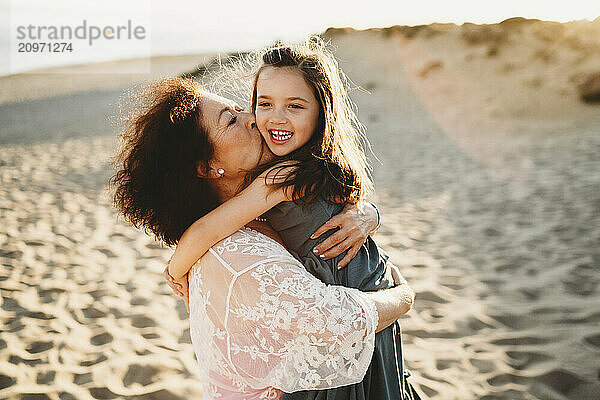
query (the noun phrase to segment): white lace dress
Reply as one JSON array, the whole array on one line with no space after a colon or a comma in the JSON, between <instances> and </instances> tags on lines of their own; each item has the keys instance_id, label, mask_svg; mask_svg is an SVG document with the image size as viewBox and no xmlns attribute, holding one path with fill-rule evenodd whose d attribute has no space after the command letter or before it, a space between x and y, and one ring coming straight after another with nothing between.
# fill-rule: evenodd
<instances>
[{"instance_id":1,"label":"white lace dress","mask_svg":"<svg viewBox=\"0 0 600 400\"><path fill-rule=\"evenodd\" d=\"M326 389L361 382L373 356L375 331L378 321L378 316L374 303L363 293L355 289L338 286L327 286L306 271L302 265L280 244L259 232L246 228L242 229L214 246L195 266L190 273L190 317L191 337L203 380L203 400L218 399L279 399L283 393L309 389Z\"/></svg>"}]
</instances>

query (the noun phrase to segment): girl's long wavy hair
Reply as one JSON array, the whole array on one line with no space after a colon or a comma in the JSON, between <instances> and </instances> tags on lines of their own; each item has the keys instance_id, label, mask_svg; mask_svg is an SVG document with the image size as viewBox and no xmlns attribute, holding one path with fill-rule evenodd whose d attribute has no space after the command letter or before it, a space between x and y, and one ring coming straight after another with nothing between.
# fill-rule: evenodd
<instances>
[{"instance_id":1,"label":"girl's long wavy hair","mask_svg":"<svg viewBox=\"0 0 600 400\"><path fill-rule=\"evenodd\" d=\"M176 244L183 233L191 224L218 205L217 195L207 180L198 178L197 173L199 162L208 169L208 161L214 156L214 148L201 122L202 118L199 102L202 95L201 86L196 81L180 78L160 80L128 98L134 105L130 114L125 117L125 127L121 136L121 147L116 159L117 172L109 181L114 190L113 204L134 226L152 232L157 239L168 245Z\"/></svg>"},{"instance_id":2,"label":"girl's long wavy hair","mask_svg":"<svg viewBox=\"0 0 600 400\"><path fill-rule=\"evenodd\" d=\"M275 186L291 189L295 199L303 198L307 205L319 196L342 203L355 203L373 192L373 185L370 174L370 167L365 154L365 147L369 146L364 131L363 125L359 122L347 92L348 81L338 66L337 62L320 37L315 36L300 44L286 44L278 43L259 52L243 55L238 59L220 67L222 71L216 74L217 88L230 94L239 94L243 89L237 81L234 88L231 84L233 79L249 75L248 70L252 71L251 91L249 105L255 113L257 104L257 81L263 69L270 67L280 67L297 68L312 89L319 104L319 112L317 128L311 138L304 146L285 156L276 158L272 161L256 168L247 175L247 183L268 169L283 161L290 161L298 167L290 173L285 170L288 175L285 179L276 179Z\"/></svg>"}]
</instances>

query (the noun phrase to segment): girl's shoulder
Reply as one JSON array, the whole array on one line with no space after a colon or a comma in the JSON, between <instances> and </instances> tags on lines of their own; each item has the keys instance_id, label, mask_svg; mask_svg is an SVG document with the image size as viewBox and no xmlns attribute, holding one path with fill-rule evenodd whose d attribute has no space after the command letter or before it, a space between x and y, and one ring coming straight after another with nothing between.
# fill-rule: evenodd
<instances>
[{"instance_id":1,"label":"girl's shoulder","mask_svg":"<svg viewBox=\"0 0 600 400\"><path fill-rule=\"evenodd\" d=\"M307 240L314 231L335 215L342 211L344 205L338 204L333 204L322 198L318 198L308 204L301 200L284 202L271 209L264 215L267 219L274 230L278 232L282 237L288 248L291 246L290 242L291 238L295 238L292 242L299 240L303 242Z\"/></svg>"},{"instance_id":2,"label":"girl's shoulder","mask_svg":"<svg viewBox=\"0 0 600 400\"><path fill-rule=\"evenodd\" d=\"M287 201L279 204L268 212L268 217L272 217L276 215L285 216L291 218L314 218L325 217L328 219L337 214L343 209L343 205L330 202L322 197L318 197L310 203L306 203L303 198L295 201Z\"/></svg>"}]
</instances>

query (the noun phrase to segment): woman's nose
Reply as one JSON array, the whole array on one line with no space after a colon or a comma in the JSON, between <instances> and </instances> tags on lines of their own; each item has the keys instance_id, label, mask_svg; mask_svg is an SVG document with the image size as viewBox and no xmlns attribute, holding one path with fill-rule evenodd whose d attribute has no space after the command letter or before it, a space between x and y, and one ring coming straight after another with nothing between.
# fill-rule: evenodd
<instances>
[{"instance_id":1,"label":"woman's nose","mask_svg":"<svg viewBox=\"0 0 600 400\"><path fill-rule=\"evenodd\" d=\"M255 116L254 114L249 112L245 112L246 116L246 125L248 129L252 130L256 128L256 121Z\"/></svg>"}]
</instances>

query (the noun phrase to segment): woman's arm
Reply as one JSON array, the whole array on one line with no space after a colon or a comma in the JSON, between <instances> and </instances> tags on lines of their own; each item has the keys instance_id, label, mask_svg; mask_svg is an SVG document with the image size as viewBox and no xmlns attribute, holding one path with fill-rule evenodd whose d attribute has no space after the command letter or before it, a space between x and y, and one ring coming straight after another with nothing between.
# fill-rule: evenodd
<instances>
[{"instance_id":1,"label":"woman's arm","mask_svg":"<svg viewBox=\"0 0 600 400\"><path fill-rule=\"evenodd\" d=\"M346 205L343 211L333 217L313 233L310 239L315 239L330 230L338 228L338 230L314 248L313 252L325 260L335 257L348 250L347 254L339 262L337 266L339 270L344 267L354 258L369 235L373 234L380 224L380 217L377 208L372 204L368 202L357 202L359 203Z\"/></svg>"},{"instance_id":2,"label":"woman's arm","mask_svg":"<svg viewBox=\"0 0 600 400\"><path fill-rule=\"evenodd\" d=\"M279 203L286 200L285 189L273 189L265 181L264 177L258 177L244 190L192 224L184 233L180 239L168 267L168 274L177 281L186 274L189 270L214 244L227 237L243 226Z\"/></svg>"},{"instance_id":3,"label":"woman's arm","mask_svg":"<svg viewBox=\"0 0 600 400\"><path fill-rule=\"evenodd\" d=\"M325 284L307 272L301 264L290 257L287 263L284 258L273 262L265 261L248 273L239 276L229 290L215 290L215 295L230 299L226 331L230 339L228 343L234 350L230 359L248 384L254 387L273 386L288 392L309 389L323 389L351 384L362 380L372 358L376 331L382 330L410 309L413 296L405 296L407 287L389 289L370 295L351 288ZM254 258L244 255L242 262L234 252L225 250L222 256L225 261L239 270L249 264L253 265L266 255L258 255Z\"/></svg>"},{"instance_id":4,"label":"woman's arm","mask_svg":"<svg viewBox=\"0 0 600 400\"><path fill-rule=\"evenodd\" d=\"M378 325L376 331L376 333L388 327L403 315L409 311L414 303L414 299L415 295L404 279L399 273L395 266L392 266L392 271L396 285L395 287L375 292L369 292L365 293L375 304L379 317Z\"/></svg>"}]
</instances>

